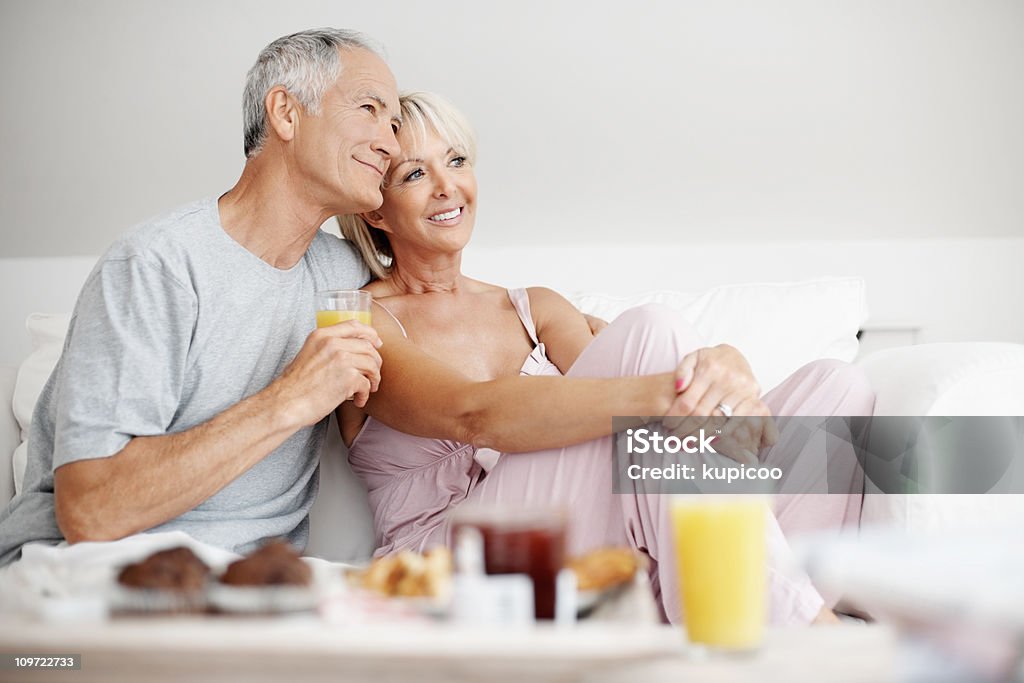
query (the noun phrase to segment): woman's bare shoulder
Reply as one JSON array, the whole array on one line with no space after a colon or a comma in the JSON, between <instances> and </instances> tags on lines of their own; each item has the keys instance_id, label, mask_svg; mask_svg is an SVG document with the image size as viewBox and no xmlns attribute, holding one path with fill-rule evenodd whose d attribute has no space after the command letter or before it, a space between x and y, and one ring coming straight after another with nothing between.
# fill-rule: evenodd
<instances>
[{"instance_id":1,"label":"woman's bare shoulder","mask_svg":"<svg viewBox=\"0 0 1024 683\"><path fill-rule=\"evenodd\" d=\"M393 294L391 285L387 280L378 279L373 280L363 287L363 290L371 292L375 298L384 298Z\"/></svg>"},{"instance_id":2,"label":"woman's bare shoulder","mask_svg":"<svg viewBox=\"0 0 1024 683\"><path fill-rule=\"evenodd\" d=\"M547 287L539 286L527 287L527 291L531 304L531 308L542 308L547 311L565 313L571 311L578 312L573 305L566 298L556 291Z\"/></svg>"}]
</instances>

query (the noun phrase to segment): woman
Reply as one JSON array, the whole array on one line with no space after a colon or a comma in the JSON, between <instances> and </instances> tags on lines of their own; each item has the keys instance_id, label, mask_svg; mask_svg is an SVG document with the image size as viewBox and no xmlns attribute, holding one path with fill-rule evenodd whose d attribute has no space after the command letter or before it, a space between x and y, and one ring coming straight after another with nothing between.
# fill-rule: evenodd
<instances>
[{"instance_id":1,"label":"woman","mask_svg":"<svg viewBox=\"0 0 1024 683\"><path fill-rule=\"evenodd\" d=\"M384 204L376 212L339 218L344 235L356 244L378 279L368 286L375 299L374 325L384 342L381 385L363 409L346 402L339 420L353 469L366 483L374 516L379 556L401 549L419 550L448 541L447 512L464 502L542 505L556 501L570 510L570 551L578 552L602 545L631 545L651 556L653 588L668 619L680 621L677 576L672 564L666 495L612 495L609 435L612 415L767 415L772 407L814 415L870 411L873 398L843 366L828 362L804 368L762 401L748 364L736 350L726 346L707 348L688 325L660 307L642 307L623 314L595 339L582 315L562 297L548 289L510 290L467 278L460 271L461 255L474 227L477 189L474 171L475 141L461 113L436 95L413 93L402 97L401 155L392 161L384 185ZM804 574L788 575L780 569L787 549L778 525L769 528L772 620L777 623L835 619ZM771 444L773 435L768 431L745 434L748 451ZM824 514L828 524L839 524L860 499Z\"/></svg>"}]
</instances>

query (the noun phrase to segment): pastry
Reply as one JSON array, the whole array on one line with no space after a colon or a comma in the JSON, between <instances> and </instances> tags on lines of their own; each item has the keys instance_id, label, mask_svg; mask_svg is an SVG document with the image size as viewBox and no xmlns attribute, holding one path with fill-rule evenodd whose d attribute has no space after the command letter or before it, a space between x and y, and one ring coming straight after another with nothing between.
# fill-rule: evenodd
<instances>
[{"instance_id":1,"label":"pastry","mask_svg":"<svg viewBox=\"0 0 1024 683\"><path fill-rule=\"evenodd\" d=\"M623 547L609 547L595 550L571 560L567 566L576 573L578 591L601 591L630 581L641 566L641 558L632 549Z\"/></svg>"},{"instance_id":2,"label":"pastry","mask_svg":"<svg viewBox=\"0 0 1024 683\"><path fill-rule=\"evenodd\" d=\"M221 583L234 586L310 586L312 582L312 571L309 565L301 559L300 555L286 542L278 540L271 542L244 558L231 563L220 579Z\"/></svg>"},{"instance_id":3,"label":"pastry","mask_svg":"<svg viewBox=\"0 0 1024 683\"><path fill-rule=\"evenodd\" d=\"M117 580L122 586L138 589L157 589L165 591L197 593L203 591L210 573L209 567L188 548L181 546L157 552L140 562L125 566L120 572Z\"/></svg>"},{"instance_id":4,"label":"pastry","mask_svg":"<svg viewBox=\"0 0 1024 683\"><path fill-rule=\"evenodd\" d=\"M404 551L377 559L358 576L359 583L365 588L374 592L392 597L437 597L443 594L446 586L451 579L452 567L451 555L447 548L439 545L422 555L409 551Z\"/></svg>"}]
</instances>

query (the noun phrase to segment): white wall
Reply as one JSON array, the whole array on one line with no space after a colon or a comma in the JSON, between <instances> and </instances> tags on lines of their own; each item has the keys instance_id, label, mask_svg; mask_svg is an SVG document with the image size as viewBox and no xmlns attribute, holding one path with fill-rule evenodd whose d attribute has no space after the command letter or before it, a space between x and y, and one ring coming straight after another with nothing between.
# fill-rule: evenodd
<instances>
[{"instance_id":1,"label":"white wall","mask_svg":"<svg viewBox=\"0 0 1024 683\"><path fill-rule=\"evenodd\" d=\"M5 85L0 116L0 252L4 256L92 255L131 224L175 204L228 189L241 169L240 96L245 72L262 46L279 35L310 26L333 25L361 28L384 43L401 87L438 90L466 109L480 131L481 208L476 243L489 246L618 241L626 229L630 242L722 243L1024 235L1024 88L1023 3L1009 0L806 0L583 3L561 0L393 2L170 0L4 0L0 6L0 81Z\"/></svg>"},{"instance_id":2,"label":"white wall","mask_svg":"<svg viewBox=\"0 0 1024 683\"><path fill-rule=\"evenodd\" d=\"M588 3L550 0L492 3L452 0L424 2L307 0L0 0L0 155L0 258L0 297L0 321L21 320L31 310L66 310L96 255L128 226L173 205L230 188L241 168L240 99L244 76L262 45L285 33L323 24L359 28L383 42L401 87L437 90L463 107L479 130L481 207L469 270L509 284L546 283L565 289L601 289L601 271L566 270L546 245L636 244L638 251L598 249L579 258L633 262L632 287L698 289L717 282L797 279L819 275L865 275L873 323L898 322L921 326L918 341L985 339L1024 342L1024 318L1018 311L1024 290L1024 39L1024 2L1005 0L811 0ZM0 362L15 362L28 348L23 334L6 326ZM516 279L499 277L488 264L515 269ZM50 258L83 255L70 266ZM58 281L38 277L56 268Z\"/></svg>"}]
</instances>

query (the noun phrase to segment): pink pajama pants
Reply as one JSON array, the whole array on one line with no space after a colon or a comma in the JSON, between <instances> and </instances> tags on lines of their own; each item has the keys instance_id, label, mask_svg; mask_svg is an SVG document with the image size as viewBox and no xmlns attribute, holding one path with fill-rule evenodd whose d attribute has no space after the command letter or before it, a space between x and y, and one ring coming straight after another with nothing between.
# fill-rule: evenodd
<instances>
[{"instance_id":1,"label":"pink pajama pants","mask_svg":"<svg viewBox=\"0 0 1024 683\"><path fill-rule=\"evenodd\" d=\"M607 545L628 545L650 556L652 589L667 619L674 624L682 620L679 579L674 559L668 495L636 493L614 494L610 458L612 450L611 436L564 448L506 455L470 493L469 502L567 507L570 517L569 552L575 554ZM849 463L848 494L803 494L775 496L776 517L770 518L767 533L768 550L769 621L774 624L809 623L826 603L793 559L783 533L837 528L858 523L863 483L852 452L837 461ZM665 306L647 305L624 312L587 347L567 374L576 377L632 376L673 371L684 355L706 345L687 322ZM762 398L775 415L870 415L875 398L859 369L837 360L822 360L805 365ZM767 465L789 465L783 460L794 457L793 435L782 432L778 444L758 454Z\"/></svg>"}]
</instances>

